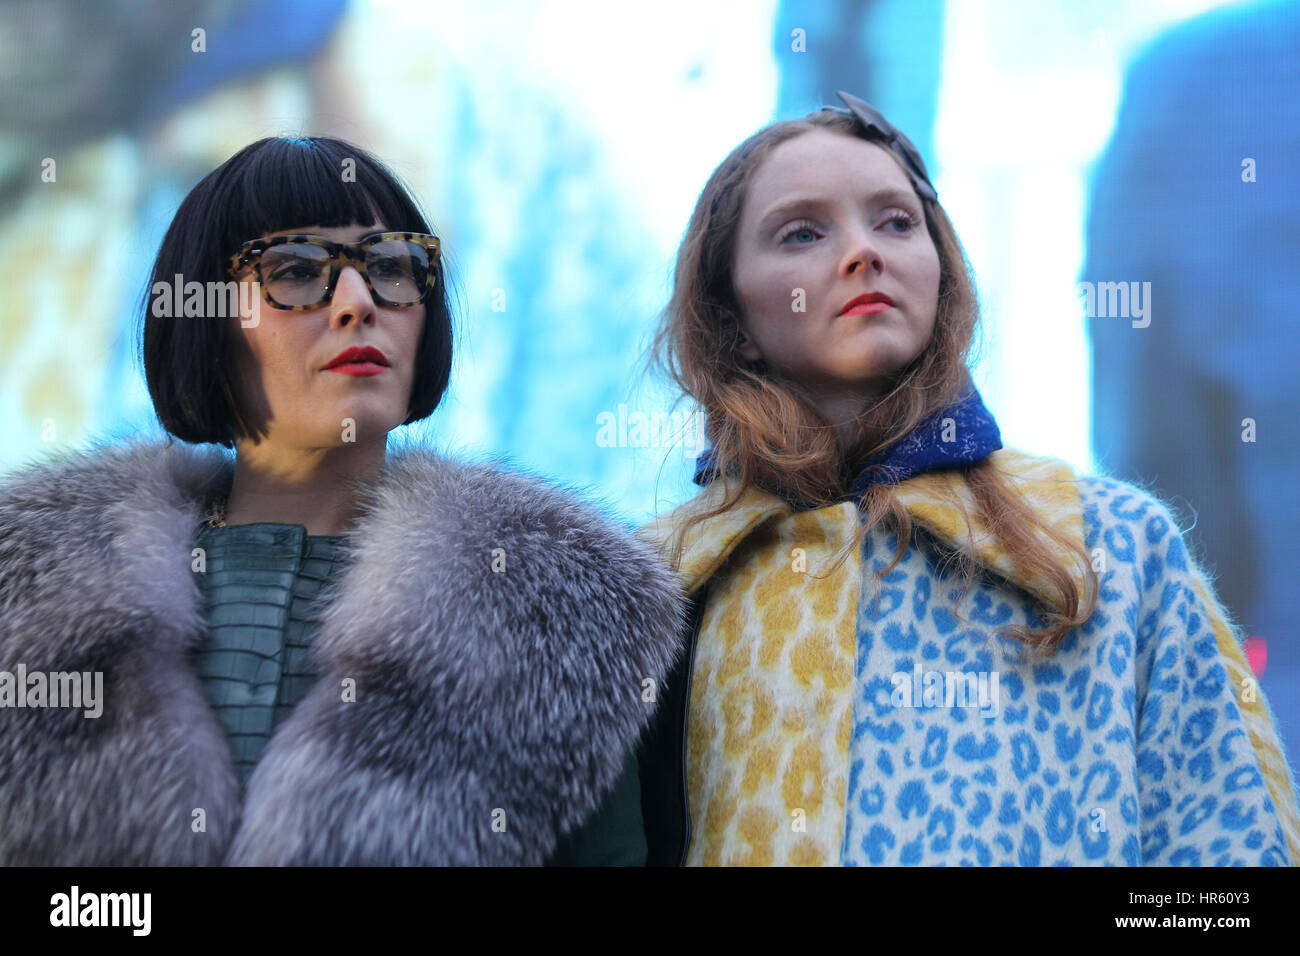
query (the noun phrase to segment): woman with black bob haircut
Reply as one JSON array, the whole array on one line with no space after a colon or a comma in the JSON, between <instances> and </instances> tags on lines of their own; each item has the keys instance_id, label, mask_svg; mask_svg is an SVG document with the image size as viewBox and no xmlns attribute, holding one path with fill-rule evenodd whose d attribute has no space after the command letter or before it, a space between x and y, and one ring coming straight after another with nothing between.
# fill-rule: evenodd
<instances>
[{"instance_id":1,"label":"woman with black bob haircut","mask_svg":"<svg viewBox=\"0 0 1300 956\"><path fill-rule=\"evenodd\" d=\"M388 451L388 432L431 415L449 385L453 334L441 244L406 190L377 159L339 139L315 137L255 141L202 180L182 202L157 257L144 307L143 356L149 390L167 439L109 443L23 468L0 485L0 865L371 865L645 863L651 819L642 812L641 736L675 654L684 611L676 582L651 551L602 509L541 478L493 463L463 463L410 444Z\"/></svg>"}]
</instances>

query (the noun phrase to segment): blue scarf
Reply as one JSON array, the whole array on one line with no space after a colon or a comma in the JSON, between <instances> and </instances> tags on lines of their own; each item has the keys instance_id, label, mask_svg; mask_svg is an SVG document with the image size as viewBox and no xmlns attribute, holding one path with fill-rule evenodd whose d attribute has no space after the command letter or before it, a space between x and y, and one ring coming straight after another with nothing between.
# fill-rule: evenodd
<instances>
[{"instance_id":1,"label":"blue scarf","mask_svg":"<svg viewBox=\"0 0 1300 956\"><path fill-rule=\"evenodd\" d=\"M972 385L964 396L923 420L905 437L871 459L855 481L854 500L859 501L869 487L878 484L901 482L921 473L965 466L983 461L993 452L1003 447L1000 432L995 420ZM695 484L706 485L714 478L713 449L708 448L698 456L694 478ZM945 422L952 419L948 427L950 440L945 441Z\"/></svg>"}]
</instances>

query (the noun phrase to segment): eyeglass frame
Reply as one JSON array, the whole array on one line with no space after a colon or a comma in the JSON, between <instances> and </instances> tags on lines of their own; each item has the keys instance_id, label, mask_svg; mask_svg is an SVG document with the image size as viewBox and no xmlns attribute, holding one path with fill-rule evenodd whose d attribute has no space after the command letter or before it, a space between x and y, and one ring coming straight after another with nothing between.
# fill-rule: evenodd
<instances>
[{"instance_id":1,"label":"eyeglass frame","mask_svg":"<svg viewBox=\"0 0 1300 956\"><path fill-rule=\"evenodd\" d=\"M375 301L388 307L405 308L421 304L435 287L440 264L440 239L430 234L403 232L384 232L365 237L355 243L340 243L310 234L296 234L254 239L244 243L227 259L227 275L236 279L248 265L253 265L264 300L275 309L285 311L309 311L331 302L345 260L360 273ZM322 299L307 305L282 305L272 298L261 273L261 255L266 249L291 242L304 243L323 247L329 255L330 273ZM425 249L429 259L424 289L416 303L394 303L375 289L366 270L365 251L381 241L408 240Z\"/></svg>"}]
</instances>

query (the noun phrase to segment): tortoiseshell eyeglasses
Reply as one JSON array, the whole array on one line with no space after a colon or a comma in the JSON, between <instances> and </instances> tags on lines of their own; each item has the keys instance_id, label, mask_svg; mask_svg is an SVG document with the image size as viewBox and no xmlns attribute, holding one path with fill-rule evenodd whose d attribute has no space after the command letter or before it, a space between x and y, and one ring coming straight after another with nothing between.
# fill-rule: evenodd
<instances>
[{"instance_id":1,"label":"tortoiseshell eyeglasses","mask_svg":"<svg viewBox=\"0 0 1300 956\"><path fill-rule=\"evenodd\" d=\"M360 273L378 304L395 307L418 305L435 286L440 258L440 240L433 235L404 232L388 232L372 235L354 243L339 243L314 235L288 235L250 240L241 245L228 261L227 273L235 278L252 264L265 300L276 309L303 311L317 308L330 302L343 266L351 263Z\"/></svg>"}]
</instances>

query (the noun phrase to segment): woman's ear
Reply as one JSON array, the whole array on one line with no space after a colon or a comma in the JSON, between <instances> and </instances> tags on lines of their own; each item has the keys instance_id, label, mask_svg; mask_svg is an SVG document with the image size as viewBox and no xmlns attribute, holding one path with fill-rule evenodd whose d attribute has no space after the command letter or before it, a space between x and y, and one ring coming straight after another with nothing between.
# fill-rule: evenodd
<instances>
[{"instance_id":1,"label":"woman's ear","mask_svg":"<svg viewBox=\"0 0 1300 956\"><path fill-rule=\"evenodd\" d=\"M762 360L762 355L757 346L742 326L738 335L737 351L746 360L752 362L758 362Z\"/></svg>"}]
</instances>

